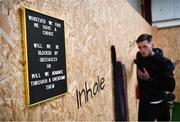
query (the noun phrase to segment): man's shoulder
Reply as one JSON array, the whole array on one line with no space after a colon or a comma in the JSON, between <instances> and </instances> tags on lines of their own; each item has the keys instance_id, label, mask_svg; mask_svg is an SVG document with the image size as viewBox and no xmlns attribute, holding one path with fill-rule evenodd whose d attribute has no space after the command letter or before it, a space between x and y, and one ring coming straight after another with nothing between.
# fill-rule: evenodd
<instances>
[{"instance_id":1,"label":"man's shoulder","mask_svg":"<svg viewBox=\"0 0 180 122\"><path fill-rule=\"evenodd\" d=\"M168 57L162 56L156 56L156 59L162 67L166 68L172 71L175 69L175 65Z\"/></svg>"}]
</instances>

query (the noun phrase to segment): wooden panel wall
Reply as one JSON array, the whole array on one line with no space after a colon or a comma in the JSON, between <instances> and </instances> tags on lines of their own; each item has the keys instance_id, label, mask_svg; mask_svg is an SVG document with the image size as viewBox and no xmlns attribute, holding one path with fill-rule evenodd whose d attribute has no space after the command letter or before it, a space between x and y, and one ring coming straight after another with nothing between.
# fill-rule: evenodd
<instances>
[{"instance_id":1,"label":"wooden panel wall","mask_svg":"<svg viewBox=\"0 0 180 122\"><path fill-rule=\"evenodd\" d=\"M136 67L132 63L136 53L137 49L136 45L134 41L140 33L151 33L151 28L139 14L128 4L126 0L56 0L1 0L0 3L0 120L78 120L114 120L113 89L111 55L111 45L115 45L117 52L117 59L123 63L126 67L128 100L129 118L131 120L137 120L137 102L135 96L136 74ZM67 67L68 93L64 96L58 98L35 106L30 108L25 108L25 98L23 60L22 44L21 15L20 8L25 5L39 11L64 20L65 22L65 33L66 47ZM85 86L85 81L88 88L92 88L98 78L105 78L105 88L87 102L82 101L82 107L77 108L76 90L81 91Z\"/></svg>"}]
</instances>

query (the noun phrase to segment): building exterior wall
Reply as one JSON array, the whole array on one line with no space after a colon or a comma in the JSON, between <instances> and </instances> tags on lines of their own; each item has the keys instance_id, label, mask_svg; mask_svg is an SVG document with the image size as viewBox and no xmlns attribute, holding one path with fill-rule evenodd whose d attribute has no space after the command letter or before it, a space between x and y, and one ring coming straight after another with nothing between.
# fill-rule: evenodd
<instances>
[{"instance_id":1,"label":"building exterior wall","mask_svg":"<svg viewBox=\"0 0 180 122\"><path fill-rule=\"evenodd\" d=\"M139 14L128 4L126 0L76 0L72 1L68 0L0 0L0 120L81 120L114 120L113 81L111 57L111 45L115 45L117 53L117 59L123 63L126 69L127 79L127 94L128 102L129 120L137 120L137 101L135 97L136 75L136 68L133 62L137 49L136 45L134 41L140 33L151 33L151 28ZM63 96L29 108L26 108L25 103L24 72L24 67L22 41L21 13L20 9L23 5L52 16L56 17L65 21L66 60L67 68L67 73L68 93ZM98 76L105 79L105 88L87 102L82 101L82 107L77 108L76 90L81 91L85 86L86 81L88 88L92 88L95 83L98 79Z\"/></svg>"}]
</instances>

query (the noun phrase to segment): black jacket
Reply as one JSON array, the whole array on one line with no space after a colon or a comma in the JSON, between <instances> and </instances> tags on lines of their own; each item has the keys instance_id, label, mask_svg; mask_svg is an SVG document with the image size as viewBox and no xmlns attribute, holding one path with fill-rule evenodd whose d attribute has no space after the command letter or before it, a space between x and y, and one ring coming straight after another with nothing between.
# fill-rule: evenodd
<instances>
[{"instance_id":1,"label":"black jacket","mask_svg":"<svg viewBox=\"0 0 180 122\"><path fill-rule=\"evenodd\" d=\"M164 91L168 91L173 92L175 87L175 81L173 73L173 71L175 68L175 66L168 58L164 57L162 50L158 48L154 48L153 50L155 53L154 55L146 57L142 57L142 55L138 51L136 57L135 62L137 65L137 69L140 69L142 72L144 67L150 75L150 77L148 81L145 81L141 80L138 76L138 81L140 93L139 97L140 99L141 100L149 102L158 100L165 99L165 95Z\"/></svg>"}]
</instances>

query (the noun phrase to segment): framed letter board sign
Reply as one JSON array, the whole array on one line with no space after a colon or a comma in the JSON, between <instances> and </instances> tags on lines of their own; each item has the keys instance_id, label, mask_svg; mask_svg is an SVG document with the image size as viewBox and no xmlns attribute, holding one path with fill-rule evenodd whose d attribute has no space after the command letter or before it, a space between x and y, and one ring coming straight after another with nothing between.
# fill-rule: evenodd
<instances>
[{"instance_id":1,"label":"framed letter board sign","mask_svg":"<svg viewBox=\"0 0 180 122\"><path fill-rule=\"evenodd\" d=\"M64 21L38 12L25 7L23 7L22 10L22 24L24 53L25 67L25 80L26 102L27 106L31 106L56 97L61 95L67 92L66 59L65 52L65 48L64 25Z\"/></svg>"}]
</instances>

